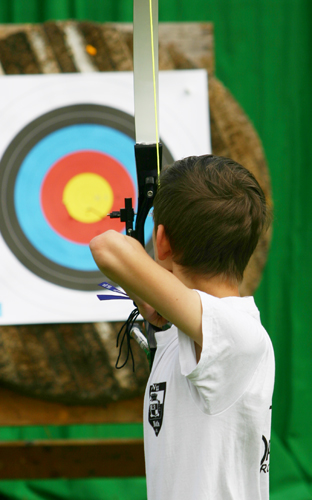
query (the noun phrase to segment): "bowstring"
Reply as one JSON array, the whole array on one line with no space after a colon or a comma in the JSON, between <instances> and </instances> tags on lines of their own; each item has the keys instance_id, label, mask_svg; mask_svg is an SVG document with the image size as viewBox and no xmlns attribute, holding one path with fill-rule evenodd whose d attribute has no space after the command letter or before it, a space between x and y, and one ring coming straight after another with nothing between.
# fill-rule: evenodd
<instances>
[{"instance_id":1,"label":"bowstring","mask_svg":"<svg viewBox=\"0 0 312 500\"><path fill-rule=\"evenodd\" d=\"M152 0L149 0L150 27L151 39L151 50L152 60L153 82L154 104L155 123L156 133L156 144L157 166L157 182L159 188L160 182L160 162L159 143L158 120L157 96L156 79L155 51L154 44L154 25L152 9Z\"/></svg>"}]
</instances>

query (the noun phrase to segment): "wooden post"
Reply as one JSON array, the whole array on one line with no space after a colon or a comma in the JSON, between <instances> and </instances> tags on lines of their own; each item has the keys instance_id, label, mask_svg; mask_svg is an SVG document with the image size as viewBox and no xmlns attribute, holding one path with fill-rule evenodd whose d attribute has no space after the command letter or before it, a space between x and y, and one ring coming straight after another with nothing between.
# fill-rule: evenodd
<instances>
[{"instance_id":1,"label":"wooden post","mask_svg":"<svg viewBox=\"0 0 312 500\"><path fill-rule=\"evenodd\" d=\"M16 441L0 443L0 479L44 479L69 478L116 477L132 477L145 475L143 440L123 440L54 440L27 442Z\"/></svg>"}]
</instances>

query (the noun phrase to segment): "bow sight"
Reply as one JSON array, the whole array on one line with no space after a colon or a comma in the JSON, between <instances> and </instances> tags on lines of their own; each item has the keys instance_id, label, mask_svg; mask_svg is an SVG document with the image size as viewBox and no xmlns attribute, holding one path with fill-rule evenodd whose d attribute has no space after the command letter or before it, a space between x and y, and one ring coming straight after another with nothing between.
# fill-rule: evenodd
<instances>
[{"instance_id":1,"label":"bow sight","mask_svg":"<svg viewBox=\"0 0 312 500\"><path fill-rule=\"evenodd\" d=\"M109 214L110 218L118 218L126 224L126 234L135 238L145 247L144 229L145 221L148 214L153 205L153 201L157 191L159 181L158 174L157 145L153 144L135 144L135 153L138 189L138 202L137 215L134 230L133 227L134 215L135 215L132 203L132 198L125 198L125 207L120 209L120 211L114 211ZM158 145L159 151L160 165L159 169L161 169L162 145Z\"/></svg>"}]
</instances>

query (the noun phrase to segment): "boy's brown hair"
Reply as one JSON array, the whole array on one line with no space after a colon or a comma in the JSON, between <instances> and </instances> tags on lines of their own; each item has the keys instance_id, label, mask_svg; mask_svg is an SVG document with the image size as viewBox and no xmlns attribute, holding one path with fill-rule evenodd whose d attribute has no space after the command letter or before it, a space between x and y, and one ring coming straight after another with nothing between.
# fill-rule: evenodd
<instances>
[{"instance_id":1,"label":"boy's brown hair","mask_svg":"<svg viewBox=\"0 0 312 500\"><path fill-rule=\"evenodd\" d=\"M256 179L247 169L230 159L211 155L192 156L176 162L162 172L158 191L154 201L154 216L155 228L163 224L173 252L174 261L185 268L186 272L210 276L223 275L233 280L240 282L248 262L256 246L267 219L267 208L264 194Z\"/></svg>"}]
</instances>

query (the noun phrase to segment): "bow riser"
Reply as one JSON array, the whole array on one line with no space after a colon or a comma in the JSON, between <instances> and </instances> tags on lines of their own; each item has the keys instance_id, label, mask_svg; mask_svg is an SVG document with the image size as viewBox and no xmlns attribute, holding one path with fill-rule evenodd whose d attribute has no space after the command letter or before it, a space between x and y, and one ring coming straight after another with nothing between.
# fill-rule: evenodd
<instances>
[{"instance_id":1,"label":"bow riser","mask_svg":"<svg viewBox=\"0 0 312 500\"><path fill-rule=\"evenodd\" d=\"M158 144L158 152L156 144L145 145L141 144L135 144L135 153L137 174L138 186L138 208L135 229L133 235L143 246L145 245L144 236L144 224L149 212L153 205L153 203L158 187L158 170L161 169L162 146ZM160 165L158 163L158 155L159 153Z\"/></svg>"}]
</instances>

